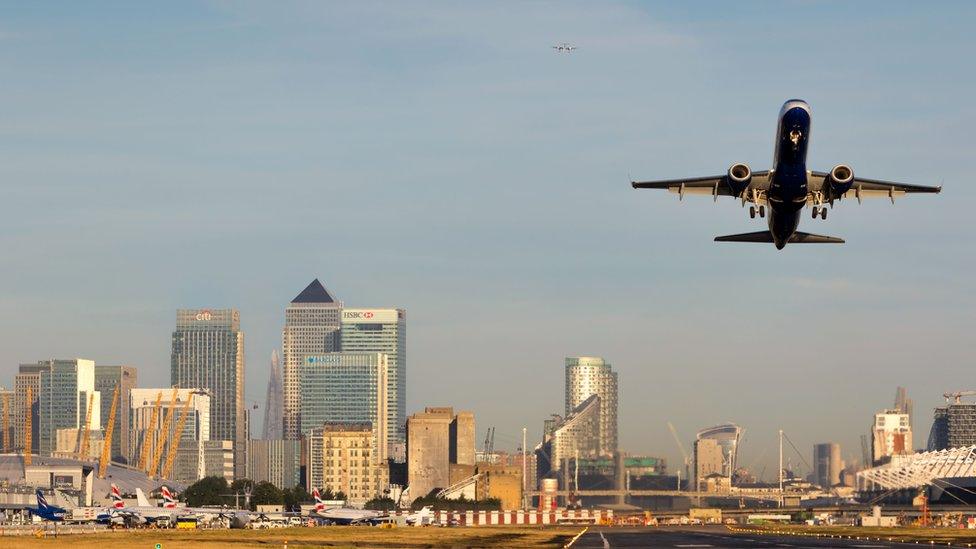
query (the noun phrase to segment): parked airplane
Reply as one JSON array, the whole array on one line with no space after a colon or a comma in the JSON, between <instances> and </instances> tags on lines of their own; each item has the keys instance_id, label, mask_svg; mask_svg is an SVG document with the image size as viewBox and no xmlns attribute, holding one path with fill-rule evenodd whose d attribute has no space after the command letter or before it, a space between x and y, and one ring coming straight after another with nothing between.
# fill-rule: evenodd
<instances>
[{"instance_id":1,"label":"parked airplane","mask_svg":"<svg viewBox=\"0 0 976 549\"><path fill-rule=\"evenodd\" d=\"M137 506L126 506L118 487L113 483L111 487L111 496L113 503L112 507L98 517L98 521L104 523L146 524L155 522L161 519L174 520L183 513L176 509L154 506L149 503L141 489L137 489Z\"/></svg>"},{"instance_id":2,"label":"parked airplane","mask_svg":"<svg viewBox=\"0 0 976 549\"><path fill-rule=\"evenodd\" d=\"M833 207L835 202L845 198L856 198L859 204L865 197L887 197L894 203L895 198L910 193L940 193L941 187L914 185L855 177L852 168L841 163L827 173L806 170L806 160L811 124L811 109L805 101L793 99L785 103L779 113L773 164L771 170L754 172L744 163L734 163L725 175L668 180L632 182L634 188L666 189L679 195L680 200L686 194L710 194L715 201L719 195L738 197L743 203L750 202L749 214L751 218L766 217L766 206L769 206L768 231L764 231L716 237L716 241L773 243L780 250L788 243L843 243L844 239L797 231L801 210L808 205L812 207L812 217L825 220L827 215L826 205Z\"/></svg>"},{"instance_id":3,"label":"parked airplane","mask_svg":"<svg viewBox=\"0 0 976 549\"><path fill-rule=\"evenodd\" d=\"M67 515L67 511L63 508L48 504L46 498L43 494L39 488L36 492L37 507L27 508L32 514L39 517L45 521L60 522L64 521Z\"/></svg>"},{"instance_id":4,"label":"parked airplane","mask_svg":"<svg viewBox=\"0 0 976 549\"><path fill-rule=\"evenodd\" d=\"M332 524L343 525L374 524L383 521L389 517L388 513L380 511L366 510L342 507L338 507L327 508L325 502L322 500L318 489L313 489L312 495L315 500L315 507L310 513L309 517L314 519Z\"/></svg>"},{"instance_id":5,"label":"parked airplane","mask_svg":"<svg viewBox=\"0 0 976 549\"><path fill-rule=\"evenodd\" d=\"M426 506L416 512L408 514L405 518L406 524L416 526L425 526L433 524L436 522L436 517L431 506Z\"/></svg>"}]
</instances>

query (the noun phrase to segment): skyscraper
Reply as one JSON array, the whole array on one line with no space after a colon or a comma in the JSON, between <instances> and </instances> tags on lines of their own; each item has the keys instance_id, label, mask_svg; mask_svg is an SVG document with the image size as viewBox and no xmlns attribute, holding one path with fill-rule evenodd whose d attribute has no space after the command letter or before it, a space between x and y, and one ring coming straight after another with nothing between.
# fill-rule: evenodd
<instances>
[{"instance_id":1,"label":"skyscraper","mask_svg":"<svg viewBox=\"0 0 976 549\"><path fill-rule=\"evenodd\" d=\"M282 332L284 408L283 434L285 439L299 439L301 423L300 412L301 407L299 381L299 371L308 355L319 355L339 351L340 347L339 334L342 303L334 298L316 278L285 308L285 325Z\"/></svg>"},{"instance_id":2,"label":"skyscraper","mask_svg":"<svg viewBox=\"0 0 976 549\"><path fill-rule=\"evenodd\" d=\"M840 474L844 465L841 457L840 446L836 443L822 443L814 445L813 481L825 489L829 489L835 485L839 484L841 479Z\"/></svg>"},{"instance_id":3,"label":"skyscraper","mask_svg":"<svg viewBox=\"0 0 976 549\"><path fill-rule=\"evenodd\" d=\"M340 340L341 352L377 352L386 354L388 363L388 399L387 410L390 428L388 435L388 443L391 447L389 455L394 455L392 446L405 443L406 399L406 315L403 309L347 309L342 310L341 321Z\"/></svg>"},{"instance_id":4,"label":"skyscraper","mask_svg":"<svg viewBox=\"0 0 976 549\"><path fill-rule=\"evenodd\" d=\"M899 386L896 390L896 395L894 405L895 410L898 410L900 413L908 415L910 428L914 425L913 420L913 411L914 403L912 399L908 397L907 389Z\"/></svg>"},{"instance_id":5,"label":"skyscraper","mask_svg":"<svg viewBox=\"0 0 976 549\"><path fill-rule=\"evenodd\" d=\"M56 450L57 431L61 429L81 429L89 415L89 403L92 407L90 417L89 429L100 429L100 395L95 389L95 361L81 359L49 360L50 367L40 371L38 408L39 434L39 450L42 455L49 455Z\"/></svg>"},{"instance_id":6,"label":"skyscraper","mask_svg":"<svg viewBox=\"0 0 976 549\"><path fill-rule=\"evenodd\" d=\"M600 437L601 401L599 395L593 394L578 405L564 418L555 417L552 423L547 424L540 454L539 474L544 476L556 471L563 470L566 460L573 458L592 458L601 455Z\"/></svg>"},{"instance_id":7,"label":"skyscraper","mask_svg":"<svg viewBox=\"0 0 976 549\"><path fill-rule=\"evenodd\" d=\"M722 469L718 472L730 478L735 470L737 455L737 446L741 435L742 429L737 425L733 423L727 423L700 430L696 437L698 440L705 439L712 439L716 440L719 447L722 451L723 464Z\"/></svg>"},{"instance_id":8,"label":"skyscraper","mask_svg":"<svg viewBox=\"0 0 976 549\"><path fill-rule=\"evenodd\" d=\"M14 433L15 437L14 443L16 448L24 448L27 437L25 431L26 424L23 420L29 414L31 418L31 445L30 452L35 454L39 452L40 445L39 426L40 428L39 413L40 375L42 371L49 371L53 361L42 361L35 364L21 364L15 378L14 387L15 391L13 416L21 421L16 421ZM30 392L30 401L26 400Z\"/></svg>"},{"instance_id":9,"label":"skyscraper","mask_svg":"<svg viewBox=\"0 0 976 549\"><path fill-rule=\"evenodd\" d=\"M912 430L910 424L910 416L899 409L893 410L884 410L875 414L872 429L872 461L875 466L880 465L890 460L891 456L909 454L913 452Z\"/></svg>"},{"instance_id":10,"label":"skyscraper","mask_svg":"<svg viewBox=\"0 0 976 549\"><path fill-rule=\"evenodd\" d=\"M283 392L281 374L277 350L274 350L271 355L270 372L266 396L266 401L262 439L267 440L278 440L282 438L283 418Z\"/></svg>"},{"instance_id":11,"label":"skyscraper","mask_svg":"<svg viewBox=\"0 0 976 549\"><path fill-rule=\"evenodd\" d=\"M617 374L613 372L610 364L598 357L567 357L565 361L565 412L567 416L578 406L594 394L600 397L599 446L601 455L612 455L617 449L617 431L618 387Z\"/></svg>"},{"instance_id":12,"label":"skyscraper","mask_svg":"<svg viewBox=\"0 0 976 549\"><path fill-rule=\"evenodd\" d=\"M389 425L387 410L387 359L384 353L343 353L307 356L299 372L301 434L306 434L326 423L369 423L374 431L375 455L379 460L385 461L387 454L387 442Z\"/></svg>"},{"instance_id":13,"label":"skyscraper","mask_svg":"<svg viewBox=\"0 0 976 549\"><path fill-rule=\"evenodd\" d=\"M718 474L723 476L727 476L725 472L725 458L723 450L718 440L713 438L698 438L694 443L693 449L695 465L695 485L697 489L704 489L703 485L705 481L709 476Z\"/></svg>"},{"instance_id":14,"label":"skyscraper","mask_svg":"<svg viewBox=\"0 0 976 549\"><path fill-rule=\"evenodd\" d=\"M130 391L137 386L137 371L135 367L118 365L95 365L95 389L100 392L102 427L107 428L115 389L118 388L118 399L114 423L112 440L111 459L117 462L131 463L129 452L129 406Z\"/></svg>"},{"instance_id":15,"label":"skyscraper","mask_svg":"<svg viewBox=\"0 0 976 549\"><path fill-rule=\"evenodd\" d=\"M231 309L182 309L177 311L177 324L172 336L171 382L175 387L205 389L212 394L210 420L211 424L210 439L234 442L234 476L243 477L246 473L246 447L247 439L244 403L244 336L240 328L239 311Z\"/></svg>"}]
</instances>

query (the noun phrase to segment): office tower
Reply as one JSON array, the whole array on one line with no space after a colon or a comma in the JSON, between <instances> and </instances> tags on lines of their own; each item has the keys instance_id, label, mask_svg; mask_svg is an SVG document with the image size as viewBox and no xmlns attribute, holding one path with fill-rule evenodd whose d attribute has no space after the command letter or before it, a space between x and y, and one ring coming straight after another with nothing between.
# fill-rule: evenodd
<instances>
[{"instance_id":1,"label":"office tower","mask_svg":"<svg viewBox=\"0 0 976 549\"><path fill-rule=\"evenodd\" d=\"M828 489L840 483L841 479L840 475L843 468L843 462L841 458L840 446L836 443L822 443L814 445L814 473L813 471L814 482L823 488Z\"/></svg>"},{"instance_id":2,"label":"office tower","mask_svg":"<svg viewBox=\"0 0 976 549\"><path fill-rule=\"evenodd\" d=\"M731 478L732 474L735 470L737 454L737 446L741 435L742 429L737 425L733 423L727 423L704 429L698 432L697 439L715 439L722 451L723 459L723 466L720 473L727 477Z\"/></svg>"},{"instance_id":3,"label":"office tower","mask_svg":"<svg viewBox=\"0 0 976 549\"><path fill-rule=\"evenodd\" d=\"M875 414L872 430L872 461L875 466L880 465L890 460L891 456L909 454L913 452L912 431L910 424L910 415L898 409L884 410Z\"/></svg>"},{"instance_id":4,"label":"office tower","mask_svg":"<svg viewBox=\"0 0 976 549\"><path fill-rule=\"evenodd\" d=\"M960 396L970 396L949 394L955 397L954 401L943 407L936 408L934 412L934 419L929 440L929 450L941 450L976 445L976 404L961 402Z\"/></svg>"},{"instance_id":5,"label":"office tower","mask_svg":"<svg viewBox=\"0 0 976 549\"><path fill-rule=\"evenodd\" d=\"M131 463L129 456L129 404L130 391L137 386L137 371L135 367L118 365L95 365L95 390L99 391L101 404L100 413L104 429L106 429L116 388L118 388L118 398L112 436L111 460L116 462Z\"/></svg>"},{"instance_id":6,"label":"office tower","mask_svg":"<svg viewBox=\"0 0 976 549\"><path fill-rule=\"evenodd\" d=\"M564 469L567 460L573 458L591 458L602 455L600 441L601 400L599 395L593 394L577 406L564 418L554 417L555 422L547 425L548 434L543 438L543 451L540 457L539 475L543 476Z\"/></svg>"},{"instance_id":7,"label":"office tower","mask_svg":"<svg viewBox=\"0 0 976 549\"><path fill-rule=\"evenodd\" d=\"M899 386L896 390L896 395L894 405L894 409L903 414L909 415L909 429L914 425L913 418L913 410L914 404L913 400L908 397L907 389Z\"/></svg>"},{"instance_id":8,"label":"office tower","mask_svg":"<svg viewBox=\"0 0 976 549\"><path fill-rule=\"evenodd\" d=\"M387 456L388 424L387 403L387 356L381 353L341 353L307 356L299 372L301 434L305 434L325 423L368 423L373 426L376 448L375 455L384 461Z\"/></svg>"},{"instance_id":9,"label":"office tower","mask_svg":"<svg viewBox=\"0 0 976 549\"><path fill-rule=\"evenodd\" d=\"M31 417L31 444L30 453L37 454L39 450L40 439L39 432L40 425L39 416L40 372L49 370L53 361L42 361L35 364L21 364L15 378L14 388L15 392L14 403L14 417L18 418L14 426L15 439L14 443L16 448L23 449L26 443L25 420L28 413ZM27 401L28 391L31 396L30 402Z\"/></svg>"},{"instance_id":10,"label":"office tower","mask_svg":"<svg viewBox=\"0 0 976 549\"><path fill-rule=\"evenodd\" d=\"M285 324L282 333L284 407L283 435L285 439L298 439L301 433L299 371L308 355L318 355L340 351L339 331L342 303L334 298L316 278L285 308Z\"/></svg>"},{"instance_id":11,"label":"office tower","mask_svg":"<svg viewBox=\"0 0 976 549\"><path fill-rule=\"evenodd\" d=\"M299 485L301 481L301 441L293 440L251 440L248 449L248 478L257 483L264 481L269 482L282 489L289 489Z\"/></svg>"},{"instance_id":12,"label":"office tower","mask_svg":"<svg viewBox=\"0 0 976 549\"><path fill-rule=\"evenodd\" d=\"M198 445L181 445L178 450L173 469L171 480L188 486L205 477L219 476L229 482L242 477L235 472L236 447L232 441L216 440L210 440Z\"/></svg>"},{"instance_id":13,"label":"office tower","mask_svg":"<svg viewBox=\"0 0 976 549\"><path fill-rule=\"evenodd\" d=\"M308 490L318 488L344 493L348 502L354 506L360 506L369 500L382 495L389 485L389 468L385 458L381 458L375 454L376 443L374 430L370 423L336 423L328 422L312 430L306 435L307 455L311 458L308 477Z\"/></svg>"},{"instance_id":14,"label":"office tower","mask_svg":"<svg viewBox=\"0 0 976 549\"><path fill-rule=\"evenodd\" d=\"M94 388L94 361L82 359L49 360L50 368L40 370L38 407L39 435L39 450L42 455L51 455L56 449L58 429L81 429L89 415L88 406L92 406L90 417L89 430L96 430L100 428L100 395Z\"/></svg>"},{"instance_id":15,"label":"office tower","mask_svg":"<svg viewBox=\"0 0 976 549\"><path fill-rule=\"evenodd\" d=\"M707 438L699 438L695 441L693 449L695 465L695 485L699 490L704 489L704 483L709 476L716 475L720 475L725 476L725 456L719 440L705 437Z\"/></svg>"},{"instance_id":16,"label":"office tower","mask_svg":"<svg viewBox=\"0 0 976 549\"><path fill-rule=\"evenodd\" d=\"M407 474L411 500L426 496L436 488L446 488L450 486L450 473L451 465L474 465L475 443L474 415L470 412L459 412L456 416L452 407L428 407L423 411L409 416L406 423L407 447ZM459 459L463 462L452 461Z\"/></svg>"},{"instance_id":17,"label":"office tower","mask_svg":"<svg viewBox=\"0 0 976 549\"><path fill-rule=\"evenodd\" d=\"M211 396L210 425L210 440L234 441L234 474L242 478L246 472L246 446L247 440L244 398L244 335L240 328L239 311L231 309L179 309L177 313L177 324L172 336L171 371L171 384L177 387L207 390Z\"/></svg>"},{"instance_id":18,"label":"office tower","mask_svg":"<svg viewBox=\"0 0 976 549\"><path fill-rule=\"evenodd\" d=\"M22 421L23 415L17 416L13 415L16 400L14 390L8 389L0 386L0 413L6 414L9 418L13 418L13 422L8 420L6 432L0 429L0 452L5 453L12 453L15 448L14 426L17 422Z\"/></svg>"},{"instance_id":19,"label":"office tower","mask_svg":"<svg viewBox=\"0 0 976 549\"><path fill-rule=\"evenodd\" d=\"M283 388L279 360L277 350L274 350L271 355L270 374L266 395L266 401L262 440L278 440L282 438L283 418Z\"/></svg>"},{"instance_id":20,"label":"office tower","mask_svg":"<svg viewBox=\"0 0 976 549\"><path fill-rule=\"evenodd\" d=\"M948 407L940 407L934 409L934 416L927 445L927 450L931 451L949 449Z\"/></svg>"},{"instance_id":21,"label":"office tower","mask_svg":"<svg viewBox=\"0 0 976 549\"><path fill-rule=\"evenodd\" d=\"M617 451L617 401L618 389L617 374L612 371L610 364L597 357L567 357L565 361L565 412L568 416L576 407L592 395L597 394L600 398L600 415L599 426L600 454L609 456Z\"/></svg>"},{"instance_id":22,"label":"office tower","mask_svg":"<svg viewBox=\"0 0 976 549\"><path fill-rule=\"evenodd\" d=\"M407 375L406 364L406 315L404 309L344 309L341 316L340 347L343 352L377 352L386 354L388 363L388 399L387 410L390 428L388 435L389 455L397 454L394 447L404 444Z\"/></svg>"},{"instance_id":23,"label":"office tower","mask_svg":"<svg viewBox=\"0 0 976 549\"><path fill-rule=\"evenodd\" d=\"M168 443L171 439L179 450L174 468L185 472L178 480L196 480L206 475L204 464L198 461L190 463L179 463L180 453L201 448L211 439L211 398L207 391L194 388L178 388L174 400L172 388L136 388L130 390L127 414L130 426L128 443L131 450L130 466L148 471L151 467L151 459L159 446L163 447L161 462L165 461L169 453ZM172 411L173 416L168 430L163 432L164 417ZM186 407L186 419L181 432L177 435L176 428ZM158 463L157 467L162 475L162 463ZM177 479L175 475L171 475L173 480Z\"/></svg>"}]
</instances>

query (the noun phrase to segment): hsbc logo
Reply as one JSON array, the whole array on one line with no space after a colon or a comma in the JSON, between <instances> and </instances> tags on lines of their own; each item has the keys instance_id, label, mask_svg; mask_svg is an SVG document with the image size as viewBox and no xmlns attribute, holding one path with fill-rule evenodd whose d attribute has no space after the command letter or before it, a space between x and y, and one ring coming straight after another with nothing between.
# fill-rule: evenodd
<instances>
[{"instance_id":1,"label":"hsbc logo","mask_svg":"<svg viewBox=\"0 0 976 549\"><path fill-rule=\"evenodd\" d=\"M371 311L343 311L343 319L371 319L374 317L374 313Z\"/></svg>"}]
</instances>

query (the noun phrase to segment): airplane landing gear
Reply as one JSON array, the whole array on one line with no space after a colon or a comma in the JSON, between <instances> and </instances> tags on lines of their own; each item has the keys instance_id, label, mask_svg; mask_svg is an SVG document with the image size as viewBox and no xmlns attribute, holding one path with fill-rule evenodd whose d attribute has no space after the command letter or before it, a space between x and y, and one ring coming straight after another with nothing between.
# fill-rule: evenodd
<instances>
[{"instance_id":1,"label":"airplane landing gear","mask_svg":"<svg viewBox=\"0 0 976 549\"><path fill-rule=\"evenodd\" d=\"M761 218L765 218L765 209L764 205L760 205L759 208L759 215Z\"/></svg>"},{"instance_id":2,"label":"airplane landing gear","mask_svg":"<svg viewBox=\"0 0 976 549\"><path fill-rule=\"evenodd\" d=\"M819 208L818 206L814 206L812 209L812 218L815 219L817 218L820 212L819 213Z\"/></svg>"},{"instance_id":3,"label":"airplane landing gear","mask_svg":"<svg viewBox=\"0 0 976 549\"><path fill-rule=\"evenodd\" d=\"M825 208L821 208L821 219L824 220L826 219L827 215L827 209Z\"/></svg>"},{"instance_id":4,"label":"airplane landing gear","mask_svg":"<svg viewBox=\"0 0 976 549\"><path fill-rule=\"evenodd\" d=\"M753 219L756 217L756 210L755 206L750 206L749 211L750 218Z\"/></svg>"}]
</instances>

